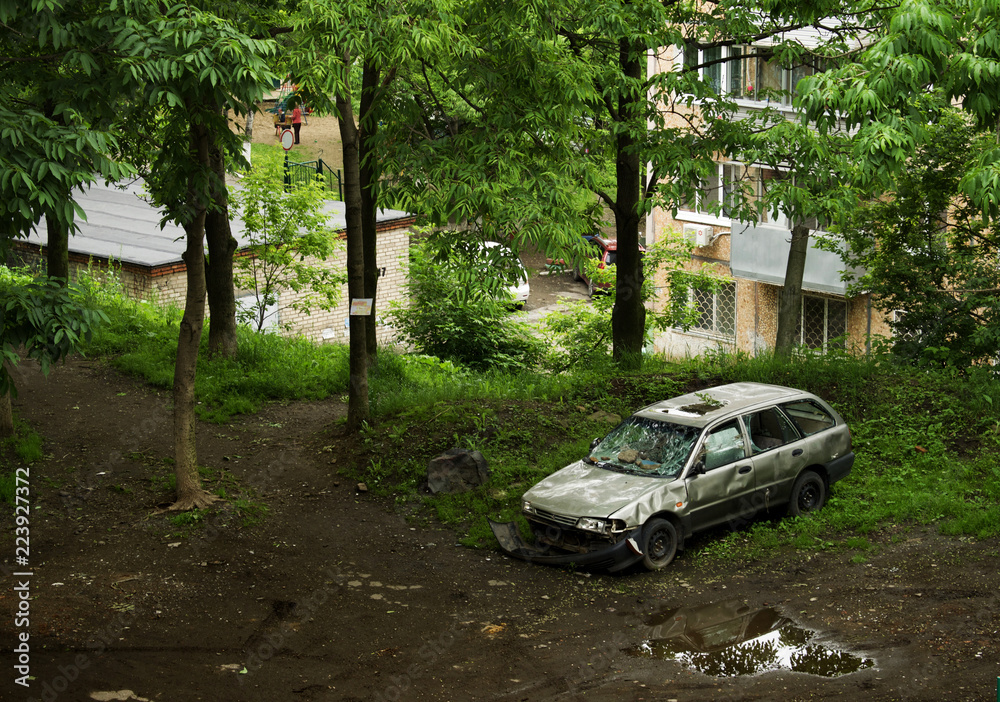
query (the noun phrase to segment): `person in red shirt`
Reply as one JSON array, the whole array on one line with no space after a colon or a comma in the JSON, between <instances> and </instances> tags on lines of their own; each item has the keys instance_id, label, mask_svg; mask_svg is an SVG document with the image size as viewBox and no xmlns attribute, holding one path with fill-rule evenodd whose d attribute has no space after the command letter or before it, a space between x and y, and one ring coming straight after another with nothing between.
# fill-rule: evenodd
<instances>
[{"instance_id":1,"label":"person in red shirt","mask_svg":"<svg viewBox=\"0 0 1000 702\"><path fill-rule=\"evenodd\" d=\"M302 112L300 104L296 103L292 112L292 126L294 131L295 139L294 144L300 144L300 131L302 123Z\"/></svg>"}]
</instances>

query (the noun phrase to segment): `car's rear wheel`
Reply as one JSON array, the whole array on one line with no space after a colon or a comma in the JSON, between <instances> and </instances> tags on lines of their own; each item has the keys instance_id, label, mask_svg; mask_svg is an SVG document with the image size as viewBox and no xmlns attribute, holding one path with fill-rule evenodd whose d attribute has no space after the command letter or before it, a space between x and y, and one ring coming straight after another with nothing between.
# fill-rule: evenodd
<instances>
[{"instance_id":1,"label":"car's rear wheel","mask_svg":"<svg viewBox=\"0 0 1000 702\"><path fill-rule=\"evenodd\" d=\"M826 486L821 476L812 471L804 471L796 480L793 486L791 499L788 512L793 516L798 516L818 510L824 505L826 497Z\"/></svg>"},{"instance_id":2,"label":"car's rear wheel","mask_svg":"<svg viewBox=\"0 0 1000 702\"><path fill-rule=\"evenodd\" d=\"M675 557L678 546L678 540L676 528L668 519L655 518L648 521L643 530L643 565L650 570L659 570L668 565Z\"/></svg>"}]
</instances>

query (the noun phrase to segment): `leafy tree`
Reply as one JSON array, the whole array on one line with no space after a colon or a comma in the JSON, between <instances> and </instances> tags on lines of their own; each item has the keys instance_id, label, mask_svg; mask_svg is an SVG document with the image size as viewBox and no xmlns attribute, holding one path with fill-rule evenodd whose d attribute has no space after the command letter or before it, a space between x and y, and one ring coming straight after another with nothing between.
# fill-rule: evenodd
<instances>
[{"instance_id":1,"label":"leafy tree","mask_svg":"<svg viewBox=\"0 0 1000 702\"><path fill-rule=\"evenodd\" d=\"M807 80L802 101L806 117L824 131L852 131L854 182L868 192L891 184L895 175L905 169L917 148L931 140L940 111L954 104L972 117L977 130L994 131L1000 121L1000 46L995 39L1000 29L1000 17L991 4L976 0L906 0L893 8L885 27L855 61ZM959 181L959 192L992 221L1000 212L1000 142L974 156Z\"/></svg>"},{"instance_id":2,"label":"leafy tree","mask_svg":"<svg viewBox=\"0 0 1000 702\"><path fill-rule=\"evenodd\" d=\"M436 260L433 244L425 241L411 247L408 284L409 304L392 303L389 313L391 323L403 339L422 353L458 363L479 370L495 369L511 371L534 367L541 354L541 342L532 336L527 325L511 315L512 300L504 282L489 274L482 251L475 248L454 251L451 259L443 263ZM459 283L459 271L472 269L480 272L471 282Z\"/></svg>"},{"instance_id":3,"label":"leafy tree","mask_svg":"<svg viewBox=\"0 0 1000 702\"><path fill-rule=\"evenodd\" d=\"M663 238L647 250L642 257L644 272L641 294L646 313L643 344L651 343L655 332L673 328L689 329L697 318L697 308L692 304L688 291L692 289L714 290L723 282L708 265L692 270L687 269L693 247L675 235ZM558 372L589 363L600 357L613 357L613 313L617 291L615 281L618 274L617 263L599 269L595 260L585 259L584 264L589 278L599 284L611 284L607 294L594 294L591 303L575 302L564 305L564 309L546 316L543 321L542 332L548 344L545 363L549 369ZM670 304L657 307L657 280L670 288Z\"/></svg>"},{"instance_id":4,"label":"leafy tree","mask_svg":"<svg viewBox=\"0 0 1000 702\"><path fill-rule=\"evenodd\" d=\"M13 435L13 423L10 398L17 393L10 370L20 362L19 348L25 357L38 360L43 374L47 375L53 362L57 362L79 349L83 342L89 340L93 330L99 323L108 321L104 312L86 306L84 292L74 284L65 285L65 281L42 277L31 280L2 268L0 272L0 371L0 438Z\"/></svg>"},{"instance_id":5,"label":"leafy tree","mask_svg":"<svg viewBox=\"0 0 1000 702\"><path fill-rule=\"evenodd\" d=\"M886 314L894 333L893 350L899 357L915 362L963 368L994 359L1000 344L1000 270L996 264L1000 251L1000 241L984 221L979 210L960 195L960 181L983 152L993 148L992 136L976 131L968 116L951 109L942 111L936 124L927 125L929 140L917 149L904 171L899 173L891 190L876 194L856 211L845 228L845 246L841 253L847 263L863 272L853 282L852 289L871 293L876 306Z\"/></svg>"},{"instance_id":6,"label":"leafy tree","mask_svg":"<svg viewBox=\"0 0 1000 702\"><path fill-rule=\"evenodd\" d=\"M195 440L194 388L198 353L204 323L206 280L204 241L206 217L215 204L212 190L218 186L218 174L212 163L213 148L239 154L243 140L231 131L221 107L242 114L262 93L270 78L266 60L275 52L272 41L252 39L216 15L183 5L168 7L142 5L148 15L130 16L127 34L121 34L117 48L123 53L136 103L162 122L163 138L152 158L148 184L154 201L165 209L165 219L175 222L185 229L187 286L184 313L180 325L174 380L174 437L177 480L177 500L170 509L185 510L208 505L218 498L200 488Z\"/></svg>"},{"instance_id":7,"label":"leafy tree","mask_svg":"<svg viewBox=\"0 0 1000 702\"><path fill-rule=\"evenodd\" d=\"M578 235L592 232L600 211L581 205L575 194L588 189L614 216L619 258L612 326L614 357L626 365L640 362L646 314L641 295L644 276L638 252L641 219L656 205L672 211L687 203L716 168L720 155L750 163L777 163L795 173L790 185L753 198L738 188L725 205L734 219L752 222L780 206L799 223L822 213L827 171L808 156L825 147L810 131L791 124L776 106L747 112L740 109L726 87L701 78L700 71L738 58L723 58L722 48L767 41L784 65L797 65L821 56L846 54L852 38L877 25L878 14L854 3L826 2L811 6L776 1L752 6L630 0L592 0L582 3L553 0L544 3L456 4L455 13L462 18L467 54L444 54L400 71L410 88L401 92L397 113L412 126L410 139L400 139L394 194L407 210L435 214L439 220L465 220L480 228L508 231L517 246L530 242L579 256ZM796 40L802 27L821 28L824 16L840 15L836 31L822 34L824 46L806 46ZM679 46L687 47L689 58L673 63L669 55ZM648 72L651 54L663 60L664 70Z\"/></svg>"},{"instance_id":8,"label":"leafy tree","mask_svg":"<svg viewBox=\"0 0 1000 702\"><path fill-rule=\"evenodd\" d=\"M116 77L117 56L111 46L114 35L124 27L125 15L99 2L66 3L52 0L32 3L4 2L0 7L0 127L0 249L12 238L25 235L45 216L48 236L48 274L54 278L68 279L68 235L75 227L76 217L85 215L73 199L72 192L102 177L117 180L129 171L110 157L116 148L116 138L109 126L119 83Z\"/></svg>"},{"instance_id":9,"label":"leafy tree","mask_svg":"<svg viewBox=\"0 0 1000 702\"><path fill-rule=\"evenodd\" d=\"M451 0L428 0L424 2L358 0L336 3L304 0L293 24L298 39L290 61L292 74L316 111L335 114L339 120L343 151L344 174L343 187L346 210L348 292L350 299L376 298L375 233L376 209L380 206L377 188L380 170L376 139L386 97L399 65L419 56L428 57L451 50L450 41L455 35L447 9ZM367 374L375 344L373 317L352 316L349 336L351 379L349 390L348 428L358 430L370 417Z\"/></svg>"},{"instance_id":10,"label":"leafy tree","mask_svg":"<svg viewBox=\"0 0 1000 702\"><path fill-rule=\"evenodd\" d=\"M247 245L235 262L235 284L239 289L252 291L255 302L240 313L241 321L251 323L259 332L264 328L268 308L275 305L282 290L289 290L302 295L290 307L308 313L315 307L330 311L339 301L340 289L345 281L342 273L317 264L317 260L324 261L336 252L338 242L334 231L328 227L322 184L315 182L297 185L288 192L280 185L281 179L277 172L257 166L243 179L241 189L233 193L232 204L244 221Z\"/></svg>"},{"instance_id":11,"label":"leafy tree","mask_svg":"<svg viewBox=\"0 0 1000 702\"><path fill-rule=\"evenodd\" d=\"M850 170L844 170L852 187L872 201L853 224L861 228L853 238L859 260L876 267L865 281L885 305L907 304L895 329L905 337L897 340L896 350L910 359L931 356L963 366L984 353L995 333L990 266L996 255L996 242L992 232L1000 215L1000 141L983 138L1000 124L1000 19L993 5L976 0L906 0L893 8L883 28L855 62L807 81L802 102L806 115L821 131L850 133ZM875 280L875 270L888 274L886 257L894 251L914 269L893 271L890 279L902 289L894 291ZM945 208L944 198L951 198L950 229L940 231L939 215ZM954 119L955 108L968 115L968 125ZM938 163L939 172L924 167L921 158ZM911 286L924 285L925 300ZM890 194L886 203L873 202L884 193Z\"/></svg>"}]
</instances>

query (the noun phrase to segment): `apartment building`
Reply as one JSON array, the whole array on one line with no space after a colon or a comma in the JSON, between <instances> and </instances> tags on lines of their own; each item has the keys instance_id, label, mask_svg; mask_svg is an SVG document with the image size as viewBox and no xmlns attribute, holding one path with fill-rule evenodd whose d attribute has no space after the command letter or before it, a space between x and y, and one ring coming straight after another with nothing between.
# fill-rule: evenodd
<instances>
[{"instance_id":1,"label":"apartment building","mask_svg":"<svg viewBox=\"0 0 1000 702\"><path fill-rule=\"evenodd\" d=\"M782 177L782 172L753 163L739 163L720 156L715 173L699 184L697 196L680 206L676 213L656 207L647 221L646 236L647 245L666 237L682 237L694 245L690 269L707 266L724 280L717 290L691 290L690 295L697 312L695 325L686 330L674 329L657 336L653 348L671 357L695 356L717 348L756 354L775 347L778 301L785 278L792 224L782 212L763 212L754 223L730 218L731 195L739 190L751 198L762 198L770 182ZM734 119L746 118L766 106L795 119L792 101L798 81L823 67L817 61L784 68L777 60L769 41L759 45L725 46L699 50L690 47L668 51L650 61L651 70L676 70L682 66L700 66L701 79L710 82L717 92L727 94L739 107ZM803 295L797 334L798 344L822 353L835 349L865 350L872 334L888 335L889 329L880 313L873 309L869 295L849 297L842 276L845 265L837 254L816 247L818 236L824 236L822 223L814 219L807 223L812 231L802 285ZM802 43L809 44L809 34L803 29Z\"/></svg>"}]
</instances>

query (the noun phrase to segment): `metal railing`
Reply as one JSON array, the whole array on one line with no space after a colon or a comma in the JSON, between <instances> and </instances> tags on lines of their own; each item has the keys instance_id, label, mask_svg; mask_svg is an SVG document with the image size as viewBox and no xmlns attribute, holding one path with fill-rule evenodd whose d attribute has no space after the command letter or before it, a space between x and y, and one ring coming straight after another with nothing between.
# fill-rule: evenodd
<instances>
[{"instance_id":1,"label":"metal railing","mask_svg":"<svg viewBox=\"0 0 1000 702\"><path fill-rule=\"evenodd\" d=\"M337 194L337 200L343 201L343 192L342 175L340 169L331 169L321 158L313 161L301 162L286 162L285 185L290 188L292 184L301 184L309 182L319 176L321 177L324 189Z\"/></svg>"}]
</instances>

